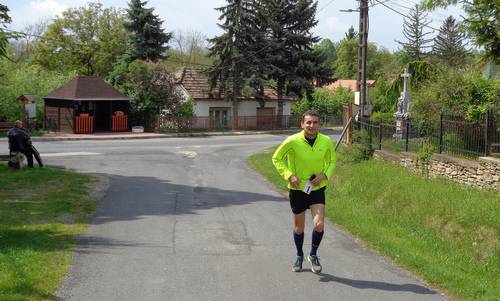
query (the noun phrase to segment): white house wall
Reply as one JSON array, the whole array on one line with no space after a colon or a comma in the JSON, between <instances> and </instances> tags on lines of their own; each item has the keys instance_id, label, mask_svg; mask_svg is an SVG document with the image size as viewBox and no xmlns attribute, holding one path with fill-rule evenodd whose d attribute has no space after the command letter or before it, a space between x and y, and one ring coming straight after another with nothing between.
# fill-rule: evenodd
<instances>
[{"instance_id":1,"label":"white house wall","mask_svg":"<svg viewBox=\"0 0 500 301\"><path fill-rule=\"evenodd\" d=\"M194 112L196 116L201 117L209 117L209 109L212 107L216 107L220 108L225 107L232 108L232 103L227 101L206 101L202 100L194 103ZM238 116L256 116L256 108L260 106L256 101L253 100L249 101L243 101L239 103ZM285 101L283 108L283 115L290 115L291 111L291 102ZM275 113L277 113L278 107L278 102L276 101L265 102L265 108L275 108ZM232 109L229 114L232 115Z\"/></svg>"}]
</instances>

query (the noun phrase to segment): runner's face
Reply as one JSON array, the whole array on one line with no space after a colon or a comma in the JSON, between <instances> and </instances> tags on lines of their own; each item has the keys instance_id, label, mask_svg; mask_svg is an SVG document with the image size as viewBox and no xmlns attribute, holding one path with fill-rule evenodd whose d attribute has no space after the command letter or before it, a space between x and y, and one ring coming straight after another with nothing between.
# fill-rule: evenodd
<instances>
[{"instance_id":1,"label":"runner's face","mask_svg":"<svg viewBox=\"0 0 500 301\"><path fill-rule=\"evenodd\" d=\"M319 117L315 116L306 115L301 123L301 126L304 131L306 137L311 139L312 138L316 137L319 127Z\"/></svg>"}]
</instances>

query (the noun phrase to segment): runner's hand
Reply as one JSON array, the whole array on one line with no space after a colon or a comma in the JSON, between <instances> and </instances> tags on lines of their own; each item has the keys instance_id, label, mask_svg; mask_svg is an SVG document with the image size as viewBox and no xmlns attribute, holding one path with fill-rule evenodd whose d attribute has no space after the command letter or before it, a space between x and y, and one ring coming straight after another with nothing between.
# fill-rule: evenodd
<instances>
[{"instance_id":1,"label":"runner's hand","mask_svg":"<svg viewBox=\"0 0 500 301\"><path fill-rule=\"evenodd\" d=\"M290 182L292 187L298 187L300 183L300 180L295 176L293 175L289 177L289 182Z\"/></svg>"},{"instance_id":2,"label":"runner's hand","mask_svg":"<svg viewBox=\"0 0 500 301\"><path fill-rule=\"evenodd\" d=\"M311 179L311 184L314 186L316 186L320 184L322 180L326 179L327 177L322 173L320 174L318 174L312 181Z\"/></svg>"}]
</instances>

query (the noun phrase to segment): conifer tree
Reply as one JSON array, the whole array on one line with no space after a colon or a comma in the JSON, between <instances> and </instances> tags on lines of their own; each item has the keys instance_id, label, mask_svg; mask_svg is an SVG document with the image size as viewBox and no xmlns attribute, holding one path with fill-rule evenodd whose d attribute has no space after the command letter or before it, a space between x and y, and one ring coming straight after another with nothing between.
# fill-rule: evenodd
<instances>
[{"instance_id":1,"label":"conifer tree","mask_svg":"<svg viewBox=\"0 0 500 301\"><path fill-rule=\"evenodd\" d=\"M445 65L451 66L455 66L463 63L467 52L463 44L465 37L465 33L461 32L458 25L453 17L449 16L443 23L438 34L434 40L433 53L439 60L439 61Z\"/></svg>"},{"instance_id":2,"label":"conifer tree","mask_svg":"<svg viewBox=\"0 0 500 301\"><path fill-rule=\"evenodd\" d=\"M260 54L265 57L269 70L267 76L276 82L276 86L278 99L278 115L280 119L283 114L283 97L286 92L285 88L289 82L293 81L301 83L305 83L305 79L311 79L318 62L313 60L311 53L313 44L317 43L320 39L311 33L312 28L318 23L315 17L317 6L317 2L312 0L269 0L264 2L262 7L267 14L262 14L267 18L264 22L268 25L266 50ZM317 68L316 72L325 70Z\"/></svg>"},{"instance_id":3,"label":"conifer tree","mask_svg":"<svg viewBox=\"0 0 500 301\"><path fill-rule=\"evenodd\" d=\"M430 22L427 18L427 13L423 12L416 4L415 7L410 11L410 15L407 17L405 17L403 28L403 34L407 40L406 42L396 41L398 43L403 46L403 50L410 59L411 60L423 60L426 54L426 49L430 47L429 43L433 40L426 37L432 33L428 31L424 31L424 28L428 26Z\"/></svg>"},{"instance_id":4,"label":"conifer tree","mask_svg":"<svg viewBox=\"0 0 500 301\"><path fill-rule=\"evenodd\" d=\"M128 15L128 22L125 22L125 27L131 34L132 53L130 55L130 60L138 59L155 62L165 58L165 52L168 48L167 44L172 36L172 33L165 33L161 26L162 26L163 22L158 15L153 14L153 8L146 8L147 1L131 0L129 4L129 8L126 10Z\"/></svg>"},{"instance_id":5,"label":"conifer tree","mask_svg":"<svg viewBox=\"0 0 500 301\"><path fill-rule=\"evenodd\" d=\"M254 19L254 3L250 0L227 0L227 5L216 9L221 12L219 20L223 22L217 25L224 31L221 35L208 40L213 44L209 49L209 55L214 59L214 63L208 70L208 74L212 89L218 84L219 92L224 94L227 99L231 99L233 104L233 128L236 128L238 123L238 97L240 94L246 78L250 77L250 73L252 69L252 49L254 49L254 44L256 35Z\"/></svg>"}]
</instances>

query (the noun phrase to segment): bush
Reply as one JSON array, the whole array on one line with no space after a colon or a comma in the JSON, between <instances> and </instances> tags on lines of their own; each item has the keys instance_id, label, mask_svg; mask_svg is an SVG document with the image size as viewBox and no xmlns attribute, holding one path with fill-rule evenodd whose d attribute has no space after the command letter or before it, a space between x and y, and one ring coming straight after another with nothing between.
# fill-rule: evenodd
<instances>
[{"instance_id":1,"label":"bush","mask_svg":"<svg viewBox=\"0 0 500 301\"><path fill-rule=\"evenodd\" d=\"M367 130L356 130L353 134L353 143L351 147L351 156L354 162L359 162L370 159L372 157L373 151L370 144L370 139Z\"/></svg>"}]
</instances>

